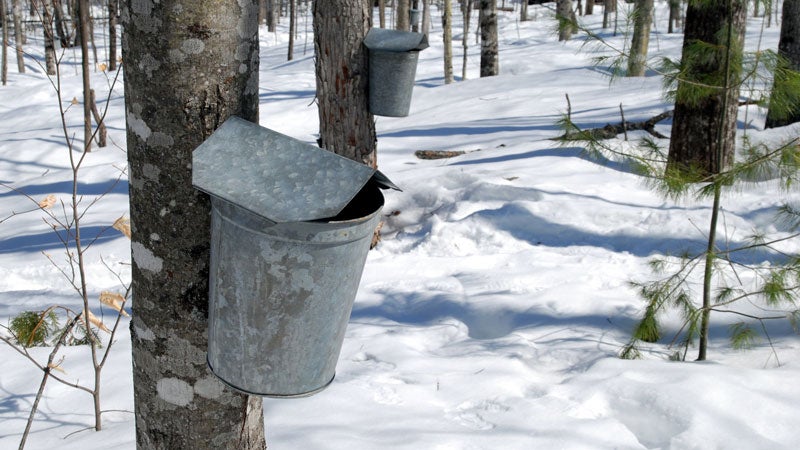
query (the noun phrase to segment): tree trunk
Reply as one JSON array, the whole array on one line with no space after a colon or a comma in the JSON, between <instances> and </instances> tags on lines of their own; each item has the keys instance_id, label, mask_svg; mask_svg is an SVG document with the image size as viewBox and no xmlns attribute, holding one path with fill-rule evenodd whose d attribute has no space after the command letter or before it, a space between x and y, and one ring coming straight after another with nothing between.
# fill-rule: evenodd
<instances>
[{"instance_id":1,"label":"tree trunk","mask_svg":"<svg viewBox=\"0 0 800 450\"><path fill-rule=\"evenodd\" d=\"M397 0L396 19L396 29L403 31L410 31L410 0Z\"/></svg>"},{"instance_id":2,"label":"tree trunk","mask_svg":"<svg viewBox=\"0 0 800 450\"><path fill-rule=\"evenodd\" d=\"M287 56L288 62L293 60L294 45L296 29L296 0L289 0L289 34Z\"/></svg>"},{"instance_id":3,"label":"tree trunk","mask_svg":"<svg viewBox=\"0 0 800 450\"><path fill-rule=\"evenodd\" d=\"M668 0L669 9L668 32L670 34L674 32L675 28L680 27L681 5L681 0Z\"/></svg>"},{"instance_id":4,"label":"tree trunk","mask_svg":"<svg viewBox=\"0 0 800 450\"><path fill-rule=\"evenodd\" d=\"M428 36L430 31L431 15L430 0L422 0L423 4L422 19L422 33Z\"/></svg>"},{"instance_id":5,"label":"tree trunk","mask_svg":"<svg viewBox=\"0 0 800 450\"><path fill-rule=\"evenodd\" d=\"M572 0L556 0L556 17L558 21L559 41L566 41L570 39L572 35L573 26L571 22L572 4Z\"/></svg>"},{"instance_id":6,"label":"tree trunk","mask_svg":"<svg viewBox=\"0 0 800 450\"><path fill-rule=\"evenodd\" d=\"M592 15L595 2L595 0L587 0L586 2L584 15Z\"/></svg>"},{"instance_id":7,"label":"tree trunk","mask_svg":"<svg viewBox=\"0 0 800 450\"><path fill-rule=\"evenodd\" d=\"M603 24L601 28L608 28L610 25L610 21L611 13L616 11L616 0L604 0Z\"/></svg>"},{"instance_id":8,"label":"tree trunk","mask_svg":"<svg viewBox=\"0 0 800 450\"><path fill-rule=\"evenodd\" d=\"M119 0L108 0L107 4L109 20L109 60L108 69L111 71L115 71L117 62L117 27L118 21L117 21L119 5Z\"/></svg>"},{"instance_id":9,"label":"tree trunk","mask_svg":"<svg viewBox=\"0 0 800 450\"><path fill-rule=\"evenodd\" d=\"M54 34L53 21L52 5L49 0L41 0L41 17L43 29L44 46L45 54L45 66L48 75L56 75L56 60Z\"/></svg>"},{"instance_id":10,"label":"tree trunk","mask_svg":"<svg viewBox=\"0 0 800 450\"><path fill-rule=\"evenodd\" d=\"M126 105L132 252L133 317L131 327L137 447L141 449L265 449L262 399L231 391L209 371L206 361L207 344L210 207L208 196L192 188L191 152L231 115L258 122L258 32L256 0L162 0L158 3L124 0L121 15L125 32L122 37L125 66L125 101Z\"/></svg>"},{"instance_id":11,"label":"tree trunk","mask_svg":"<svg viewBox=\"0 0 800 450\"><path fill-rule=\"evenodd\" d=\"M92 143L92 106L90 80L90 74L89 51L88 46L90 37L89 14L89 0L78 0L78 13L80 17L80 29L78 34L80 39L82 72L84 117L84 151L91 151Z\"/></svg>"},{"instance_id":12,"label":"tree trunk","mask_svg":"<svg viewBox=\"0 0 800 450\"><path fill-rule=\"evenodd\" d=\"M498 38L497 13L496 0L480 0L480 10L481 44L480 77L495 76L499 74L499 61Z\"/></svg>"},{"instance_id":13,"label":"tree trunk","mask_svg":"<svg viewBox=\"0 0 800 450\"><path fill-rule=\"evenodd\" d=\"M654 2L653 0L637 0L633 14L634 28L631 44L630 53L628 60L628 64L627 77L640 77L645 75L647 57Z\"/></svg>"},{"instance_id":14,"label":"tree trunk","mask_svg":"<svg viewBox=\"0 0 800 450\"><path fill-rule=\"evenodd\" d=\"M443 58L444 66L444 84L451 84L454 80L453 71L452 39L452 11L451 0L444 0L444 7L442 15L443 36L444 54Z\"/></svg>"},{"instance_id":15,"label":"tree trunk","mask_svg":"<svg viewBox=\"0 0 800 450\"><path fill-rule=\"evenodd\" d=\"M794 72L794 77L798 76L797 72L800 72L800 0L784 0L783 5L781 29L778 51L781 60L778 65L779 70L776 72L765 127L770 128L783 126L793 123L800 122L800 93L793 89L787 79L786 69Z\"/></svg>"},{"instance_id":16,"label":"tree trunk","mask_svg":"<svg viewBox=\"0 0 800 450\"><path fill-rule=\"evenodd\" d=\"M681 78L678 84L668 160L668 169L684 172L699 179L725 170L733 161L737 115L742 48L745 27L746 5L745 0L689 0L686 16L681 66ZM712 53L707 49L714 45L718 50Z\"/></svg>"},{"instance_id":17,"label":"tree trunk","mask_svg":"<svg viewBox=\"0 0 800 450\"><path fill-rule=\"evenodd\" d=\"M72 40L68 28L67 22L64 17L63 9L63 5L60 0L52 0L53 2L55 21L55 25L56 33L59 39L62 48L68 48L72 46Z\"/></svg>"},{"instance_id":18,"label":"tree trunk","mask_svg":"<svg viewBox=\"0 0 800 450\"><path fill-rule=\"evenodd\" d=\"M462 81L467 79L468 55L468 44L469 30L473 0L461 0L462 7L463 21L462 50L463 50L462 59Z\"/></svg>"},{"instance_id":19,"label":"tree trunk","mask_svg":"<svg viewBox=\"0 0 800 450\"><path fill-rule=\"evenodd\" d=\"M367 84L368 80L367 50L362 43L371 25L371 0L317 0L314 4L314 35L316 55L316 92L319 110L320 134L319 147L373 167L377 167L376 152L376 133L373 115L369 111Z\"/></svg>"},{"instance_id":20,"label":"tree trunk","mask_svg":"<svg viewBox=\"0 0 800 450\"><path fill-rule=\"evenodd\" d=\"M7 84L8 60L7 54L8 42L8 29L7 12L5 0L0 0L0 20L2 20L2 53L0 63L0 80L4 86Z\"/></svg>"},{"instance_id":21,"label":"tree trunk","mask_svg":"<svg viewBox=\"0 0 800 450\"><path fill-rule=\"evenodd\" d=\"M528 21L528 0L523 0L521 1L520 14L520 21L523 22Z\"/></svg>"},{"instance_id":22,"label":"tree trunk","mask_svg":"<svg viewBox=\"0 0 800 450\"><path fill-rule=\"evenodd\" d=\"M267 24L269 32L276 32L278 22L278 18L280 10L278 0L267 0L269 5L268 12L268 20Z\"/></svg>"},{"instance_id":23,"label":"tree trunk","mask_svg":"<svg viewBox=\"0 0 800 450\"><path fill-rule=\"evenodd\" d=\"M25 73L25 70L23 54L23 39L24 31L22 28L22 0L13 0L13 15L15 35L15 44L17 60L18 70L19 73ZM3 25L7 27L7 24Z\"/></svg>"}]
</instances>

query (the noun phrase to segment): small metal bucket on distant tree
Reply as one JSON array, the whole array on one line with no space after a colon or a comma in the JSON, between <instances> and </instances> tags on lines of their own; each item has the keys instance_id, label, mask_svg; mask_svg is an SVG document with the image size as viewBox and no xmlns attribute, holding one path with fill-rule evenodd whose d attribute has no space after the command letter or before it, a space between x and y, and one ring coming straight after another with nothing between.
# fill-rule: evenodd
<instances>
[{"instance_id":1,"label":"small metal bucket on distant tree","mask_svg":"<svg viewBox=\"0 0 800 450\"><path fill-rule=\"evenodd\" d=\"M411 32L373 28L368 33L363 43L369 49L369 111L375 115L393 117L404 117L409 115L411 99L415 78L419 52L428 47L428 40L424 34Z\"/></svg>"}]
</instances>

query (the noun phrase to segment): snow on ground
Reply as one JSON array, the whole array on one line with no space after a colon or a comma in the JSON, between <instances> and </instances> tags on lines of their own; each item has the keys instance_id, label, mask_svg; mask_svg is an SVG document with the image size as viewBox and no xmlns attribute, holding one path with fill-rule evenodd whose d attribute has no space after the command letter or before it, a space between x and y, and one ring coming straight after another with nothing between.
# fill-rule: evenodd
<instances>
[{"instance_id":1,"label":"snow on ground","mask_svg":"<svg viewBox=\"0 0 800 450\"><path fill-rule=\"evenodd\" d=\"M650 191L622 164L588 158L576 147L560 148L551 140L570 97L573 119L586 128L618 121L621 102L628 120L644 119L670 108L661 98L659 76L610 81L582 39L556 43L550 9L532 6L530 22L518 22L516 13L500 13L501 76L478 79L478 48L470 34L468 80L460 80L461 44L454 45L456 84L443 85L440 17L435 8L430 48L421 53L410 117L377 119L380 169L404 190L387 194L382 244L369 255L333 385L316 396L293 400L265 399L266 436L272 449L611 449L676 448L765 449L796 448L800 415L800 340L786 323L770 324L774 350L762 343L748 353L731 350L726 338L727 317L714 317L710 362L668 362L668 340L646 348L644 360L628 361L617 358L644 306L627 283L652 277L647 262L651 257L700 247L710 208L700 201L669 202ZM0 180L38 201L51 193L68 202L71 176L54 90L34 60L41 62L40 38L32 38L26 75L11 68L9 85L0 88ZM93 423L90 396L50 381L29 439L29 448L135 449L129 333L123 324L103 379L104 432L84 431ZM122 81L110 92L108 122L111 146L88 154L79 189L86 205L108 190L83 219L84 236L99 237L87 254L92 294L120 288L115 272L128 279L129 241L107 226L128 210ZM0 323L24 310L42 310L55 303L78 309L78 297L42 252L63 263L63 249L38 212L16 215L0 223ZM309 142L315 141L317 116L314 98L313 43L304 51L303 20L294 61L286 62L286 30L270 35L262 28L261 124ZM0 345L0 448L16 448L39 384L40 373L7 345ZM779 202L773 184L763 183L724 197L725 227L732 241L741 241L754 226L778 234L787 232L770 218ZM665 2L659 2L650 54L678 55L682 35L667 35ZM66 104L82 94L73 51L67 51L62 68L62 98ZM760 133L764 112L750 107L740 118L753 139L776 139L798 132L797 128ZM87 348L63 348L66 377L89 380ZM0 219L33 206L29 199L4 187L0 192ZM465 150L467 155L442 160L417 160L414 150ZM81 143L80 107L68 109L68 133ZM92 79L100 99L107 97L110 75L97 72ZM750 19L748 45L755 49L760 21ZM762 46L775 48L778 29L765 29ZM600 14L583 19L599 32ZM610 42L622 47L623 37L602 33ZM454 40L461 37L461 20L455 17ZM49 349L33 349L32 354L44 361ZM98 304L94 314L111 315ZM659 130L669 133L668 121Z\"/></svg>"}]
</instances>

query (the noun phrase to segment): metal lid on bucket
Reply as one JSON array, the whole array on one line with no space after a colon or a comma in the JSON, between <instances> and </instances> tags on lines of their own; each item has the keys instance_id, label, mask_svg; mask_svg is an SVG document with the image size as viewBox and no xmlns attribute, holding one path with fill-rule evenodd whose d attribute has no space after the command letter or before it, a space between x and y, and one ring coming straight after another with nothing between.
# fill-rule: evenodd
<instances>
[{"instance_id":1,"label":"metal lid on bucket","mask_svg":"<svg viewBox=\"0 0 800 450\"><path fill-rule=\"evenodd\" d=\"M197 189L241 207L275 222L298 222L330 218L340 213L371 178L382 188L398 189L385 175L368 166L311 145L237 117L231 117L193 152L193 184Z\"/></svg>"},{"instance_id":2,"label":"metal lid on bucket","mask_svg":"<svg viewBox=\"0 0 800 450\"><path fill-rule=\"evenodd\" d=\"M429 46L427 36L422 33L418 33L378 28L371 28L368 32L363 42L366 47L370 50L378 51L395 52L422 51Z\"/></svg>"}]
</instances>

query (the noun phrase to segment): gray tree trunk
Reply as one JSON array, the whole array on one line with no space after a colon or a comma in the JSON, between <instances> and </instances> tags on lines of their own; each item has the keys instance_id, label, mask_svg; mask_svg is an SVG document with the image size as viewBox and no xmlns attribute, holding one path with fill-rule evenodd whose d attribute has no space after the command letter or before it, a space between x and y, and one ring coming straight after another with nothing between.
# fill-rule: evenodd
<instances>
[{"instance_id":1,"label":"gray tree trunk","mask_svg":"<svg viewBox=\"0 0 800 450\"><path fill-rule=\"evenodd\" d=\"M25 70L23 54L24 32L22 28L22 17L23 11L22 4L22 0L13 0L13 15L15 35L15 46L17 59L18 71L20 73L25 73ZM3 25L7 27L7 24Z\"/></svg>"},{"instance_id":2,"label":"gray tree trunk","mask_svg":"<svg viewBox=\"0 0 800 450\"><path fill-rule=\"evenodd\" d=\"M631 43L627 74L628 77L640 77L645 75L646 64L654 3L654 0L636 0L635 8L633 13L634 27Z\"/></svg>"},{"instance_id":3,"label":"gray tree trunk","mask_svg":"<svg viewBox=\"0 0 800 450\"><path fill-rule=\"evenodd\" d=\"M296 30L296 0L288 0L289 4L289 34L287 54L287 61L293 61L294 45Z\"/></svg>"},{"instance_id":4,"label":"gray tree trunk","mask_svg":"<svg viewBox=\"0 0 800 450\"><path fill-rule=\"evenodd\" d=\"M520 21L523 22L528 21L528 0L523 0L521 1L520 14Z\"/></svg>"},{"instance_id":5,"label":"gray tree trunk","mask_svg":"<svg viewBox=\"0 0 800 450\"><path fill-rule=\"evenodd\" d=\"M673 33L675 29L680 27L681 11L681 0L668 0L669 10L668 33Z\"/></svg>"},{"instance_id":6,"label":"gray tree trunk","mask_svg":"<svg viewBox=\"0 0 800 450\"><path fill-rule=\"evenodd\" d=\"M256 0L162 0L158 3L123 0L121 17L125 32L122 37L125 66L125 103L126 107L132 249L133 318L131 325L137 448L142 449L265 449L262 399L234 392L221 383L209 370L206 363L207 340L210 207L208 196L194 189L191 183L191 152L232 114L257 123L258 119L258 35Z\"/></svg>"},{"instance_id":7,"label":"gray tree trunk","mask_svg":"<svg viewBox=\"0 0 800 450\"><path fill-rule=\"evenodd\" d=\"M267 24L269 32L276 32L278 22L278 18L280 13L280 5L278 0L268 0L268 11Z\"/></svg>"},{"instance_id":8,"label":"gray tree trunk","mask_svg":"<svg viewBox=\"0 0 800 450\"><path fill-rule=\"evenodd\" d=\"M468 57L468 46L469 28L471 20L471 15L473 0L461 0L463 20L462 49L462 81L467 79Z\"/></svg>"},{"instance_id":9,"label":"gray tree trunk","mask_svg":"<svg viewBox=\"0 0 800 450\"><path fill-rule=\"evenodd\" d=\"M68 28L67 22L64 16L62 0L52 0L54 9L56 33L59 39L62 48L67 48L72 46L73 44Z\"/></svg>"},{"instance_id":10,"label":"gray tree trunk","mask_svg":"<svg viewBox=\"0 0 800 450\"><path fill-rule=\"evenodd\" d=\"M396 29L403 31L410 31L410 0L397 0L396 21Z\"/></svg>"},{"instance_id":11,"label":"gray tree trunk","mask_svg":"<svg viewBox=\"0 0 800 450\"><path fill-rule=\"evenodd\" d=\"M78 12L80 19L80 27L78 35L80 40L83 90L84 122L84 151L90 151L92 146L92 108L93 102L91 98L90 75L89 51L88 48L90 36L89 15L89 0L78 0Z\"/></svg>"},{"instance_id":12,"label":"gray tree trunk","mask_svg":"<svg viewBox=\"0 0 800 450\"><path fill-rule=\"evenodd\" d=\"M571 39L573 27L571 22L572 14L572 0L556 0L556 17L558 21L559 41L565 41Z\"/></svg>"},{"instance_id":13,"label":"gray tree trunk","mask_svg":"<svg viewBox=\"0 0 800 450\"><path fill-rule=\"evenodd\" d=\"M0 0L0 21L1 19L3 24L2 31L2 54L0 62L0 80L4 86L7 84L7 76L8 64L7 57L8 37L7 14L5 0Z\"/></svg>"},{"instance_id":14,"label":"gray tree trunk","mask_svg":"<svg viewBox=\"0 0 800 450\"><path fill-rule=\"evenodd\" d=\"M115 71L117 62L117 26L118 22L117 19L119 7L119 0L107 0L107 6L109 18L109 60L108 69L111 71Z\"/></svg>"},{"instance_id":15,"label":"gray tree trunk","mask_svg":"<svg viewBox=\"0 0 800 450\"><path fill-rule=\"evenodd\" d=\"M444 0L444 6L442 14L443 37L444 55L443 53L444 71L444 80L445 84L450 84L454 82L453 71L452 36L452 11L451 0Z\"/></svg>"},{"instance_id":16,"label":"gray tree trunk","mask_svg":"<svg viewBox=\"0 0 800 450\"><path fill-rule=\"evenodd\" d=\"M481 32L481 50L480 73L480 77L495 76L499 74L499 47L498 40L497 9L496 0L480 0L480 17L479 17Z\"/></svg>"},{"instance_id":17,"label":"gray tree trunk","mask_svg":"<svg viewBox=\"0 0 800 450\"><path fill-rule=\"evenodd\" d=\"M800 0L784 0L783 6L780 39L777 52L782 59L778 66L783 70L789 70L800 73ZM800 93L793 91L783 74L779 72L775 76L766 123L767 128L783 126L793 123L800 122Z\"/></svg>"},{"instance_id":18,"label":"gray tree trunk","mask_svg":"<svg viewBox=\"0 0 800 450\"><path fill-rule=\"evenodd\" d=\"M595 2L595 0L587 0L586 2L584 14L587 15L592 15Z\"/></svg>"},{"instance_id":19,"label":"gray tree trunk","mask_svg":"<svg viewBox=\"0 0 800 450\"><path fill-rule=\"evenodd\" d=\"M48 75L56 75L56 60L54 34L52 6L50 0L43 0L41 3L41 17L43 29L44 46L45 54L45 66Z\"/></svg>"},{"instance_id":20,"label":"gray tree trunk","mask_svg":"<svg viewBox=\"0 0 800 450\"><path fill-rule=\"evenodd\" d=\"M422 30L421 32L427 36L430 31L431 15L430 0L422 0L423 5L422 18Z\"/></svg>"},{"instance_id":21,"label":"gray tree trunk","mask_svg":"<svg viewBox=\"0 0 800 450\"><path fill-rule=\"evenodd\" d=\"M316 55L315 67L316 73L316 92L318 104L320 133L319 147L373 167L377 167L376 150L376 133L373 115L369 111L367 84L368 80L367 51L362 42L371 26L371 0L315 0L314 5L314 36Z\"/></svg>"},{"instance_id":22,"label":"gray tree trunk","mask_svg":"<svg viewBox=\"0 0 800 450\"><path fill-rule=\"evenodd\" d=\"M723 171L733 162L741 66L734 63L740 61L745 28L746 0L690 0L687 7L681 65L683 77L678 83L668 159L668 169L691 173L700 178ZM698 58L698 42L716 46L720 50L714 53L703 51L703 58ZM731 54L728 81L726 87L726 57L728 53L728 29L732 30ZM697 88L702 85L715 87L709 88Z\"/></svg>"},{"instance_id":23,"label":"gray tree trunk","mask_svg":"<svg viewBox=\"0 0 800 450\"><path fill-rule=\"evenodd\" d=\"M608 28L610 25L610 21L611 13L616 11L616 0L604 0L603 23L602 28Z\"/></svg>"}]
</instances>

